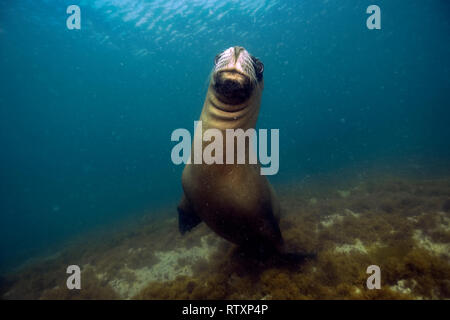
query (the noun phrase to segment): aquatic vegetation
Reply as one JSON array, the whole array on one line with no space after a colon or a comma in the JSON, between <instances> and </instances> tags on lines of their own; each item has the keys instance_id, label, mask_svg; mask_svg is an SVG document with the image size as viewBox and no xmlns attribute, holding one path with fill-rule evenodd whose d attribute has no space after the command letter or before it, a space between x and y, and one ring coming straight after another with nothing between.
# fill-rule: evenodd
<instances>
[{"instance_id":1,"label":"aquatic vegetation","mask_svg":"<svg viewBox=\"0 0 450 320\"><path fill-rule=\"evenodd\" d=\"M104 283L98 279L96 275L92 269L88 267L86 270L82 270L83 274L82 290L67 290L64 283L52 288L44 290L39 299L62 300L81 300L104 299L112 300L115 299L119 299L120 297L111 287L110 285Z\"/></svg>"},{"instance_id":2,"label":"aquatic vegetation","mask_svg":"<svg viewBox=\"0 0 450 320\"><path fill-rule=\"evenodd\" d=\"M52 258L31 264L1 279L1 294L4 299L112 299L120 298L147 299L435 299L450 298L450 219L447 206L450 189L450 179L427 180L415 178L398 178L387 176L349 182L347 179L344 186L338 183L322 188L318 186L282 187L281 199L283 211L280 223L286 242L293 250L318 253L315 259L309 259L298 265L288 265L274 258L259 261L214 234L203 224L184 236L179 236L176 219L167 214L158 219L145 217L121 230L91 240L70 245ZM66 278L65 267L73 261L79 261L82 266L82 291L69 291L64 287ZM382 289L368 291L366 268L373 264L380 266L382 274ZM336 190L345 190L345 196Z\"/></svg>"}]
</instances>

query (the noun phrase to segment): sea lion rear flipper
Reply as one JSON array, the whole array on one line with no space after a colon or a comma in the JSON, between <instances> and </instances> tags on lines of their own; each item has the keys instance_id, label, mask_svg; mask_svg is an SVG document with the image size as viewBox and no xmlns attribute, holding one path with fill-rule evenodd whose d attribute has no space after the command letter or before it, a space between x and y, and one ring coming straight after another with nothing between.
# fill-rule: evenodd
<instances>
[{"instance_id":1,"label":"sea lion rear flipper","mask_svg":"<svg viewBox=\"0 0 450 320\"><path fill-rule=\"evenodd\" d=\"M179 226L179 230L181 234L183 234L188 231L189 231L199 224L202 220L196 215L192 207L184 195L177 209L178 210Z\"/></svg>"},{"instance_id":2,"label":"sea lion rear flipper","mask_svg":"<svg viewBox=\"0 0 450 320\"><path fill-rule=\"evenodd\" d=\"M313 260L317 257L317 253L312 253L292 252L287 252L283 253L280 253L279 256L280 260L288 264L301 264L309 260Z\"/></svg>"},{"instance_id":3,"label":"sea lion rear flipper","mask_svg":"<svg viewBox=\"0 0 450 320\"><path fill-rule=\"evenodd\" d=\"M285 243L284 243L279 247L277 249L277 254L280 261L280 262L288 264L301 264L309 260L313 260L317 258L317 254L316 252L306 251L301 250L299 251Z\"/></svg>"}]
</instances>

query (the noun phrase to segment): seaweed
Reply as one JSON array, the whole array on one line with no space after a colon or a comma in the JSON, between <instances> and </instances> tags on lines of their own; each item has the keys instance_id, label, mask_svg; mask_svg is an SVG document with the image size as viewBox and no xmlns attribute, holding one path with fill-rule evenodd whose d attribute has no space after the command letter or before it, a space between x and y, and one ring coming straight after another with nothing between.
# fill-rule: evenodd
<instances>
[{"instance_id":1,"label":"seaweed","mask_svg":"<svg viewBox=\"0 0 450 320\"><path fill-rule=\"evenodd\" d=\"M283 210L280 224L286 245L294 251L317 254L316 258L296 264L288 264L274 257L261 260L216 236L203 223L182 237L178 234L176 219L169 209L156 219L151 212L135 223L81 240L74 241L52 258L38 260L0 279L0 294L3 299L117 299L122 298L149 299L450 299L450 252L445 250L450 244L449 218L450 202L450 178L428 179L400 176L366 174L352 179L330 178L329 183L324 176L299 185L292 184L279 188ZM210 248L207 256L180 256L174 258L175 270L186 270L180 276L164 280L146 280L138 275L138 270L150 270L160 262L160 252L168 254L174 250L188 251L198 248ZM82 290L67 290L65 268L76 260L82 267ZM380 266L382 274L382 289L370 290L366 288L367 267L374 264ZM138 286L139 290L126 297L110 284L118 280ZM441 250L433 250L436 245Z\"/></svg>"}]
</instances>

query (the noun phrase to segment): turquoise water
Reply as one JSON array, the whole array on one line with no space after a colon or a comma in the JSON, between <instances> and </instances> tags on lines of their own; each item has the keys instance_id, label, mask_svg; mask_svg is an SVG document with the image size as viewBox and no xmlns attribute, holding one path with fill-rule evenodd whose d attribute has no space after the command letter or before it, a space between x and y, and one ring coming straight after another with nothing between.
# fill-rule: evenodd
<instances>
[{"instance_id":1,"label":"turquoise water","mask_svg":"<svg viewBox=\"0 0 450 320\"><path fill-rule=\"evenodd\" d=\"M181 194L180 174L183 168L172 163L170 153L174 143L170 141L171 132L179 127L191 130L200 113L215 55L230 46L241 45L265 63L265 87L258 127L280 129L280 171L269 179L276 183L320 173L333 172L355 165L362 167L379 163L401 163L433 167L434 163L450 165L450 80L450 33L448 1L349 1L343 0L315 1L228 1L220 0L174 1L107 0L89 1L2 1L0 8L0 135L1 150L0 269L13 267L57 244L100 226L169 205L174 211ZM375 3L381 8L381 30L368 30L366 8ZM81 9L81 30L67 30L67 6L77 4Z\"/></svg>"}]
</instances>

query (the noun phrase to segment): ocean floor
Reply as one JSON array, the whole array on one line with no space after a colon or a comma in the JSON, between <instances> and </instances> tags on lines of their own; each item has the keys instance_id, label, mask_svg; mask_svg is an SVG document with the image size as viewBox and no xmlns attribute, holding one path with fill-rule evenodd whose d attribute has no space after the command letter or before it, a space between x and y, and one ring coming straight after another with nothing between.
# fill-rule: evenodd
<instances>
[{"instance_id":1,"label":"ocean floor","mask_svg":"<svg viewBox=\"0 0 450 320\"><path fill-rule=\"evenodd\" d=\"M203 223L183 237L178 232L175 205L159 218L152 218L153 212L117 231L88 236L49 257L38 259L9 274L1 276L0 293L2 299L450 299L450 177L427 179L376 175L371 177L348 179L343 183L325 179L297 184L275 185L284 209L280 224L286 243L297 251L317 253L316 257L294 265L271 259L260 262L214 234ZM81 290L67 290L66 285L66 267L73 264L81 267ZM370 264L381 267L381 290L370 290L366 288L367 268Z\"/></svg>"}]
</instances>

